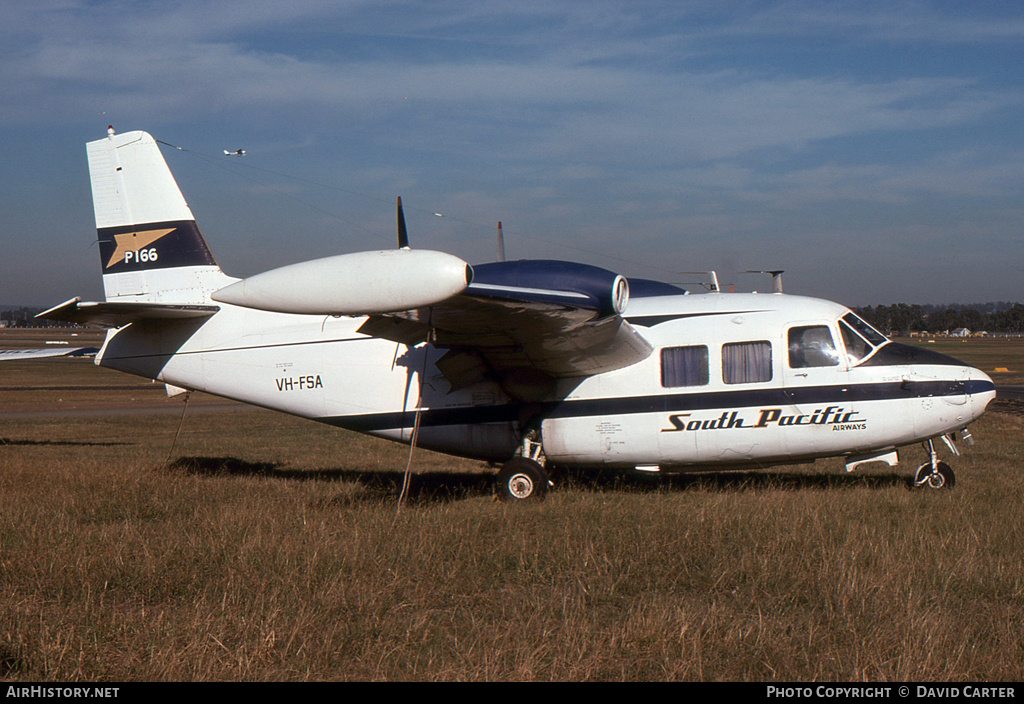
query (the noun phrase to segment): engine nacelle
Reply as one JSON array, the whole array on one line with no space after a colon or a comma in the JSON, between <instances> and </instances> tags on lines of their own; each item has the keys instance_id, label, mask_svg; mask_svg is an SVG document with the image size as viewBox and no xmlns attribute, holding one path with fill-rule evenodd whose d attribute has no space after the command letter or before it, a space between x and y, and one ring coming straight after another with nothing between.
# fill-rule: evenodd
<instances>
[{"instance_id":1,"label":"engine nacelle","mask_svg":"<svg viewBox=\"0 0 1024 704\"><path fill-rule=\"evenodd\" d=\"M474 277L469 293L478 296L487 296L571 305L572 307L592 310L602 317L622 314L628 305L629 295L629 283L626 278L613 272L590 265L552 260L521 260L487 263L474 267Z\"/></svg>"},{"instance_id":2,"label":"engine nacelle","mask_svg":"<svg viewBox=\"0 0 1024 704\"><path fill-rule=\"evenodd\" d=\"M288 265L241 280L215 292L211 296L214 301L267 311L300 314L339 315L360 315L402 311L435 304L463 291L472 280L472 268L458 257L437 251L399 249L345 254Z\"/></svg>"}]
</instances>

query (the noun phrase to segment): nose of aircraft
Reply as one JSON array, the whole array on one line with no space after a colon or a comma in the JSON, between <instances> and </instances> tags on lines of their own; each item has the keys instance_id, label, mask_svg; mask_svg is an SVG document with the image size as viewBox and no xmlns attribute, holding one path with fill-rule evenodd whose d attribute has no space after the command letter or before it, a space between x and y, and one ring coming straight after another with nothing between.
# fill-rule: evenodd
<instances>
[{"instance_id":1,"label":"nose of aircraft","mask_svg":"<svg viewBox=\"0 0 1024 704\"><path fill-rule=\"evenodd\" d=\"M966 392L970 400L972 421L985 413L988 406L996 397L996 390L993 380L982 370L972 367L968 367L968 378L966 386Z\"/></svg>"}]
</instances>

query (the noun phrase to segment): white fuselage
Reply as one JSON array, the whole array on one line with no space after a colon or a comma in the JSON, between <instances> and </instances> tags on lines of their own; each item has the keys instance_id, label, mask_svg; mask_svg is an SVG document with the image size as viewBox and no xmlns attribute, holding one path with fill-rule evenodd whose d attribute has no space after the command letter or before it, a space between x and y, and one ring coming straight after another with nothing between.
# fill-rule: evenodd
<instances>
[{"instance_id":1,"label":"white fuselage","mask_svg":"<svg viewBox=\"0 0 1024 704\"><path fill-rule=\"evenodd\" d=\"M978 370L934 354L926 363L903 362L886 351L890 342L862 345L844 342L843 318L850 310L829 301L776 294L708 294L632 299L624 316L656 350L641 363L585 379L560 379L552 397L528 405L511 400L496 382L483 382L454 392L434 363L445 351L426 344L411 347L357 333L365 318L282 314L226 305L209 319L135 324L111 332L97 363L165 382L408 443L420 409L418 444L442 452L497 461L511 458L526 431L539 430L547 460L561 464L667 469L702 464L768 464L812 457L873 454L961 429L981 415L995 394L990 378ZM794 329L832 338L834 356L806 363L802 351L792 352ZM699 373L694 373L693 359L701 359Z\"/></svg>"}]
</instances>

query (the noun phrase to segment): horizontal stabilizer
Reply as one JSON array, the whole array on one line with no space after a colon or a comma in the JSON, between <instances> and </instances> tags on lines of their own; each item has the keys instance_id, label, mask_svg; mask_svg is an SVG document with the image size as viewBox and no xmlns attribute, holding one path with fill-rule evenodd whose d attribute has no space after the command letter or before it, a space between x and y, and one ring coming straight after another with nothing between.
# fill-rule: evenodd
<instances>
[{"instance_id":1,"label":"horizontal stabilizer","mask_svg":"<svg viewBox=\"0 0 1024 704\"><path fill-rule=\"evenodd\" d=\"M140 302L81 302L80 298L76 297L35 316L36 318L109 328L118 328L137 321L199 318L211 316L219 310L219 306L184 304L171 304Z\"/></svg>"},{"instance_id":2,"label":"horizontal stabilizer","mask_svg":"<svg viewBox=\"0 0 1024 704\"><path fill-rule=\"evenodd\" d=\"M42 358L61 357L78 357L91 356L97 354L100 349L93 347L76 347L74 348L47 348L25 349L0 350L0 361L11 361Z\"/></svg>"}]
</instances>

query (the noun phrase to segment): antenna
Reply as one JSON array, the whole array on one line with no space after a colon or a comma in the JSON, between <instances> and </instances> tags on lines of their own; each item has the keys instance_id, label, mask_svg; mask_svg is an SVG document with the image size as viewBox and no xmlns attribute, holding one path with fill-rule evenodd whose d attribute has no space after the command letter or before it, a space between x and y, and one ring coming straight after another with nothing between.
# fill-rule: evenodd
<instances>
[{"instance_id":1,"label":"antenna","mask_svg":"<svg viewBox=\"0 0 1024 704\"><path fill-rule=\"evenodd\" d=\"M772 293L783 293L782 278L783 270L749 270L738 273L753 274L770 274L772 277Z\"/></svg>"},{"instance_id":2,"label":"antenna","mask_svg":"<svg viewBox=\"0 0 1024 704\"><path fill-rule=\"evenodd\" d=\"M709 277L709 283L706 285L710 293L720 293L720 288L716 273L713 269L709 271L683 271L678 273L687 274L703 274Z\"/></svg>"}]
</instances>

